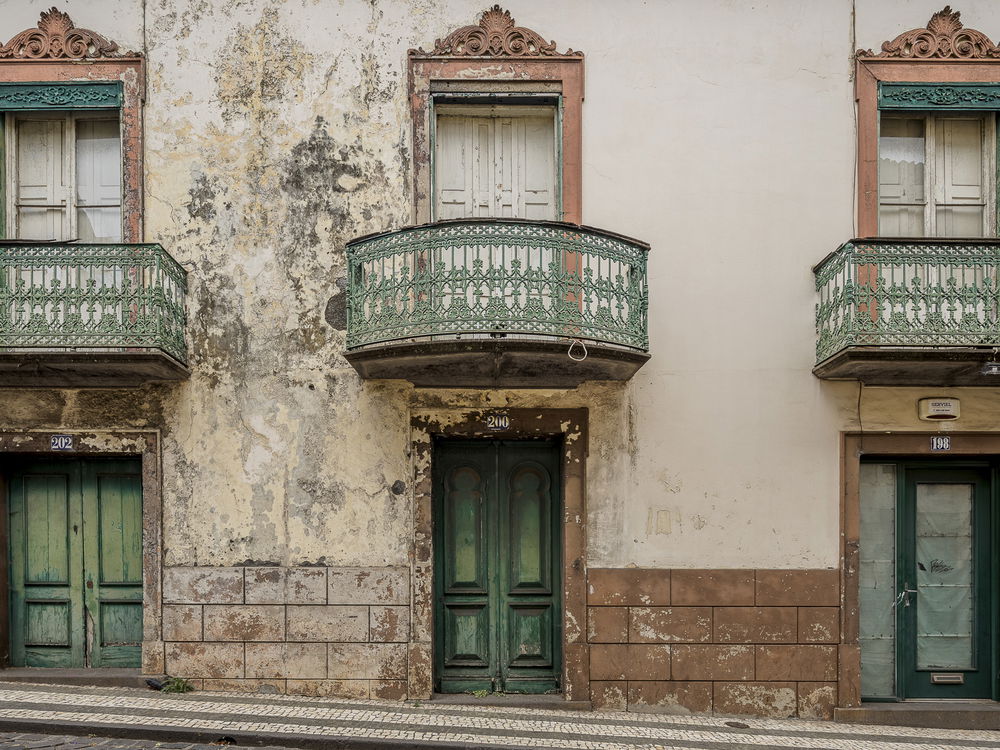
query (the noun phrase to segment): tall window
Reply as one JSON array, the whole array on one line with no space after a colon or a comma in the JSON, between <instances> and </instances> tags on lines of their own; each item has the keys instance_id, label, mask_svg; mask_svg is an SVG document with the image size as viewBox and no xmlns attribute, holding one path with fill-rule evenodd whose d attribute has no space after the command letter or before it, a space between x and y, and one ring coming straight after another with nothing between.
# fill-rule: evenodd
<instances>
[{"instance_id":1,"label":"tall window","mask_svg":"<svg viewBox=\"0 0 1000 750\"><path fill-rule=\"evenodd\" d=\"M552 106L515 106L439 105L437 109L436 139L434 155L435 219L446 219L478 217L495 217L555 220L558 216L558 190L556 164L556 119Z\"/></svg>"},{"instance_id":2,"label":"tall window","mask_svg":"<svg viewBox=\"0 0 1000 750\"><path fill-rule=\"evenodd\" d=\"M880 124L879 145L879 235L884 236L915 237L988 237L996 235L995 118L993 114L922 114L888 115L883 113Z\"/></svg>"},{"instance_id":3,"label":"tall window","mask_svg":"<svg viewBox=\"0 0 1000 750\"><path fill-rule=\"evenodd\" d=\"M86 242L121 242L123 234L122 219L122 161L120 127L117 114L104 111L67 113L8 113L5 127L8 181L7 232L10 238L55 241L74 239Z\"/></svg>"}]
</instances>

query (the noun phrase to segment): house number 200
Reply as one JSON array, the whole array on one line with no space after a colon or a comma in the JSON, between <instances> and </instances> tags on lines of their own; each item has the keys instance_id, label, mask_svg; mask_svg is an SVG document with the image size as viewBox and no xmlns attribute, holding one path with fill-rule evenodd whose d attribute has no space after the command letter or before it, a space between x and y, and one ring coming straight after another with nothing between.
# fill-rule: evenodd
<instances>
[{"instance_id":1,"label":"house number 200","mask_svg":"<svg viewBox=\"0 0 1000 750\"><path fill-rule=\"evenodd\" d=\"M510 428L510 419L508 415L487 415L486 420L486 425L489 430L506 430Z\"/></svg>"}]
</instances>

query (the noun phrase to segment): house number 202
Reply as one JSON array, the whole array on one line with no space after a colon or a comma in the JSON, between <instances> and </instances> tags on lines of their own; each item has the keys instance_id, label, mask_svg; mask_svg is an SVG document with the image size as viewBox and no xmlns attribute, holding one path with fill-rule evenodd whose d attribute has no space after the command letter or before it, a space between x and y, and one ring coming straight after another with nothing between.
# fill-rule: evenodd
<instances>
[{"instance_id":1,"label":"house number 202","mask_svg":"<svg viewBox=\"0 0 1000 750\"><path fill-rule=\"evenodd\" d=\"M500 414L492 414L486 416L486 425L488 429L497 431L510 429L510 419L508 415Z\"/></svg>"}]
</instances>

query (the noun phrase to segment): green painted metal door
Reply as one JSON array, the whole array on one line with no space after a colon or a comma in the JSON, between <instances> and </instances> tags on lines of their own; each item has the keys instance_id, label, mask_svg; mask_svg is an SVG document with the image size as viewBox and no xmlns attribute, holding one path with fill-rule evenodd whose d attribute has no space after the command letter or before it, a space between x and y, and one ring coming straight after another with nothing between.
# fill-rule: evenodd
<instances>
[{"instance_id":1,"label":"green painted metal door","mask_svg":"<svg viewBox=\"0 0 1000 750\"><path fill-rule=\"evenodd\" d=\"M142 502L140 462L132 460L108 461L47 461L18 466L10 475L8 505L10 513L10 570L11 658L13 666L46 667L139 667L142 636Z\"/></svg>"},{"instance_id":2,"label":"green painted metal door","mask_svg":"<svg viewBox=\"0 0 1000 750\"><path fill-rule=\"evenodd\" d=\"M906 469L898 523L899 539L897 620L900 636L897 644L902 698L974 699L991 697L993 665L992 624L995 592L991 582L991 478L989 468L911 468Z\"/></svg>"},{"instance_id":3,"label":"green painted metal door","mask_svg":"<svg viewBox=\"0 0 1000 750\"><path fill-rule=\"evenodd\" d=\"M487 690L496 692L542 693L560 690L561 653L559 500L560 496L559 445L549 441L441 441L436 444L434 458L435 643L436 690L447 693Z\"/></svg>"}]
</instances>

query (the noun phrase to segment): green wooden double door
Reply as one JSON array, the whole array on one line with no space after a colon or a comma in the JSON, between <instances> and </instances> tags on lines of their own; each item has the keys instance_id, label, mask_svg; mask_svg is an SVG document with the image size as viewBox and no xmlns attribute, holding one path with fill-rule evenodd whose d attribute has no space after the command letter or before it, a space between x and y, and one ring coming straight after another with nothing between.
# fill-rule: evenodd
<instances>
[{"instance_id":1,"label":"green wooden double door","mask_svg":"<svg viewBox=\"0 0 1000 750\"><path fill-rule=\"evenodd\" d=\"M560 512L560 455L557 443L545 441L479 441L438 441L434 455L435 643L435 689L445 693L476 691L543 693L560 690L561 655Z\"/></svg>"},{"instance_id":2,"label":"green wooden double door","mask_svg":"<svg viewBox=\"0 0 1000 750\"><path fill-rule=\"evenodd\" d=\"M136 460L80 461L45 461L18 465L9 472L10 588L11 659L13 666L44 667L139 667L142 636L142 499L140 462Z\"/></svg>"}]
</instances>

